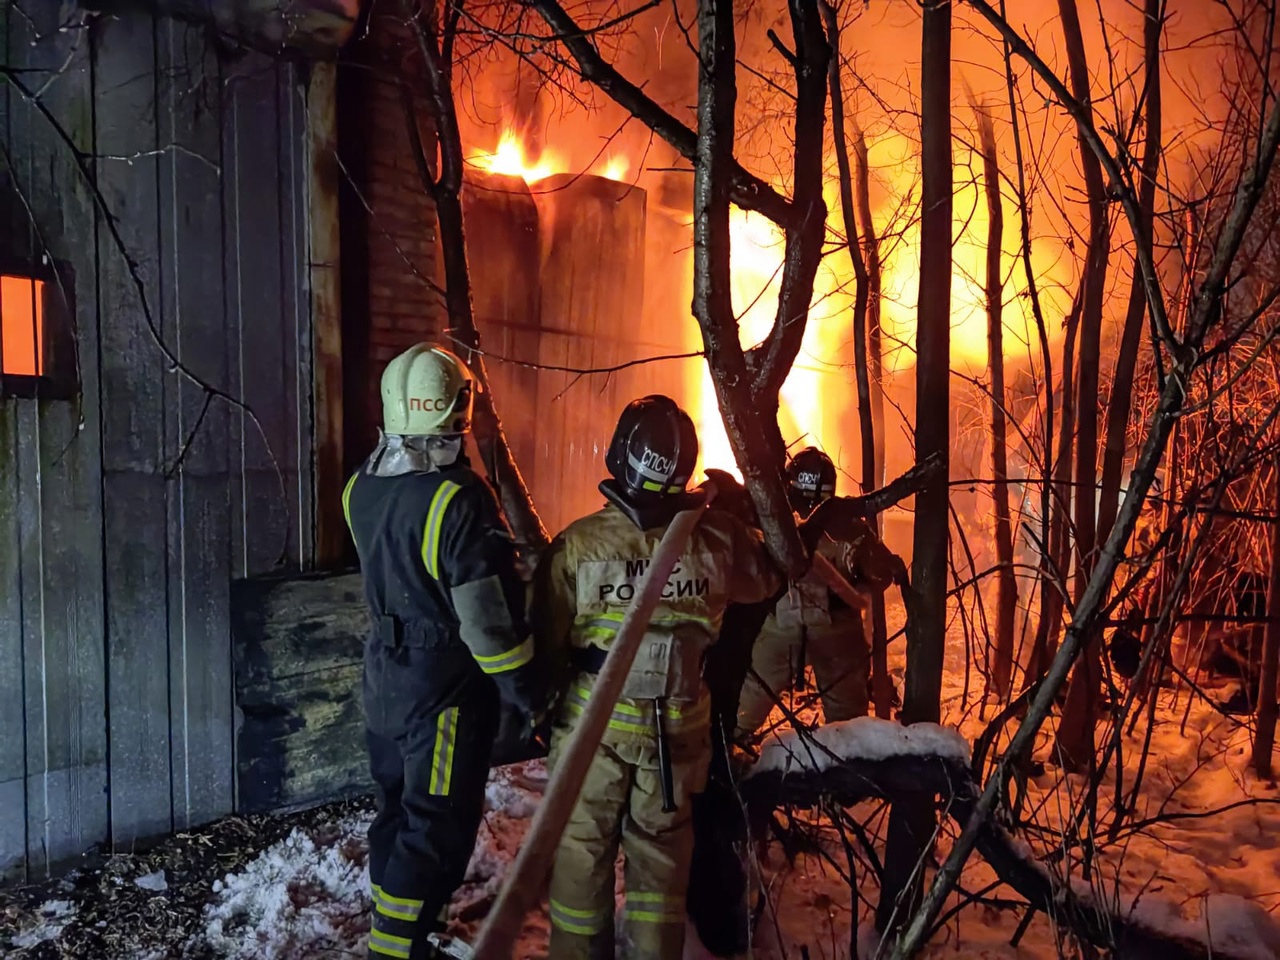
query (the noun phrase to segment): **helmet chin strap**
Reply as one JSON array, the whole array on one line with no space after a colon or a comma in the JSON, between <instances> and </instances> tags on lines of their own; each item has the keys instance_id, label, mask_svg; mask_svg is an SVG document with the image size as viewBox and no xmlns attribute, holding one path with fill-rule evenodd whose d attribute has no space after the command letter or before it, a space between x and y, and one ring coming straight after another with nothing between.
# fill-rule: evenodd
<instances>
[{"instance_id":1,"label":"helmet chin strap","mask_svg":"<svg viewBox=\"0 0 1280 960\"><path fill-rule=\"evenodd\" d=\"M391 477L414 473L430 473L454 465L461 454L463 438L461 434L437 437L386 434L380 431L380 440L370 459L368 471L372 476Z\"/></svg>"}]
</instances>

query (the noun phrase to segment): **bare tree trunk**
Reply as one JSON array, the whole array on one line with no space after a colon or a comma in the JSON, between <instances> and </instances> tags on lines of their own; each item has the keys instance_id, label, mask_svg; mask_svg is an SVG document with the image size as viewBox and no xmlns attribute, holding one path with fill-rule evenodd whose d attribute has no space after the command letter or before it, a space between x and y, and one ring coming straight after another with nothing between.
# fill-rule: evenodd
<instances>
[{"instance_id":1,"label":"bare tree trunk","mask_svg":"<svg viewBox=\"0 0 1280 960\"><path fill-rule=\"evenodd\" d=\"M1003 214L995 136L991 115L985 108L977 108L989 222L987 245L986 276L991 406L991 430L996 561L1000 568L997 577L997 606L992 683L999 697L1007 697L1011 690L1014 654L1014 634L1017 603L1017 583L1013 568L1013 541L1007 467L1006 399L1003 350L1003 279L1002 274Z\"/></svg>"},{"instance_id":2,"label":"bare tree trunk","mask_svg":"<svg viewBox=\"0 0 1280 960\"><path fill-rule=\"evenodd\" d=\"M919 951L1006 789L1006 776L1028 753L1059 689L1102 615L1104 603L1167 445L1169 436L1186 400L1185 389L1197 364L1200 349L1211 326L1220 315L1222 286L1237 258L1280 149L1280 106L1274 105L1257 135L1257 147L1251 151L1253 162L1242 172L1204 279L1196 293L1185 336L1171 345L1174 361L1149 424L1148 431L1110 535L1101 550L1085 592L1075 606L1072 624L1027 712L933 882L928 894L894 949L890 960L905 960ZM999 13L984 0L967 0L968 4L989 21L1047 83L1055 83L1052 72ZM1158 317L1157 328L1168 323L1164 305L1155 286L1149 288L1148 308ZM1152 261L1150 249L1138 252L1146 264Z\"/></svg>"},{"instance_id":3,"label":"bare tree trunk","mask_svg":"<svg viewBox=\"0 0 1280 960\"><path fill-rule=\"evenodd\" d=\"M475 399L474 436L489 477L497 487L502 505L517 542L527 549L537 551L550 542L505 437L489 382L473 314L461 200L463 152L452 92L452 37L457 29L462 0L456 0L447 7L442 46L431 13L423 9L419 0L403 0L404 8L413 28L425 68L428 91L435 112L440 159L440 176L434 179L423 146L412 98L406 97L407 121L420 177L435 204L439 224L446 285L445 296L451 335L483 387Z\"/></svg>"},{"instance_id":4,"label":"bare tree trunk","mask_svg":"<svg viewBox=\"0 0 1280 960\"><path fill-rule=\"evenodd\" d=\"M785 446L777 421L778 394L802 342L825 233L826 208L821 193L828 49L816 0L792 0L789 4L795 49L792 62L797 79L793 219L787 226L778 311L769 337L749 354L741 349L737 323L728 294L728 229L726 220L724 243L725 288L722 292L706 271L720 269L719 207L699 221L699 211L723 198L727 205L739 167L733 157L733 104L737 98L733 37L715 36L715 45L727 44L710 65L705 53L698 72L700 85L698 143L695 159L695 217L694 314L700 324L708 362L730 444L756 508L766 542L776 562L793 577L808 568L809 558L798 534L782 480ZM711 0L700 6L699 20L713 30L716 18L729 15ZM720 124L708 142L704 136L713 124Z\"/></svg>"},{"instance_id":5,"label":"bare tree trunk","mask_svg":"<svg viewBox=\"0 0 1280 960\"><path fill-rule=\"evenodd\" d=\"M858 215L860 220L868 287L867 342L873 469L870 482L864 481L864 488L874 489L884 485L886 473L886 436L881 318L881 282L882 272L879 242L872 214L870 198L868 149L864 133L855 120L854 127L854 150L857 163L855 171ZM888 636L884 595L878 593L873 597L872 616L872 693L877 717L891 718L893 690L887 662ZM883 526L878 515L871 519L876 533L883 536Z\"/></svg>"},{"instance_id":6,"label":"bare tree trunk","mask_svg":"<svg viewBox=\"0 0 1280 960\"><path fill-rule=\"evenodd\" d=\"M1257 724L1252 759L1259 778L1268 779L1273 776L1272 762L1277 720L1277 674L1280 663L1280 522L1273 522L1271 528L1270 580L1269 584L1258 699ZM1272 466L1272 482L1275 488L1275 512L1280 517L1280 457Z\"/></svg>"},{"instance_id":7,"label":"bare tree trunk","mask_svg":"<svg viewBox=\"0 0 1280 960\"><path fill-rule=\"evenodd\" d=\"M855 273L856 287L853 320L854 357L860 433L861 461L861 484L864 492L878 488L876 449L880 438L874 422L867 352L867 326L870 277L859 239L852 173L845 132L845 109L840 76L840 36L836 9L824 1L822 7L832 53L829 75L833 134L839 179L841 207L847 246ZM892 684L887 665L887 635L883 596L877 594L872 601L872 697L877 717L890 718L892 710ZM867 518L879 530L878 515L873 514Z\"/></svg>"},{"instance_id":8,"label":"bare tree trunk","mask_svg":"<svg viewBox=\"0 0 1280 960\"><path fill-rule=\"evenodd\" d=\"M865 254L868 288L868 339L870 387L870 404L873 428L875 467L874 478L868 489L883 487L886 478L885 425L882 336L881 325L881 305L882 269L879 242L872 214L869 193L869 166L868 149L863 130L854 122L854 149L857 162L856 173L857 205ZM878 615L882 625L884 617L882 599L877 605ZM881 532L877 520L877 533Z\"/></svg>"},{"instance_id":9,"label":"bare tree trunk","mask_svg":"<svg viewBox=\"0 0 1280 960\"><path fill-rule=\"evenodd\" d=\"M1099 541L1105 540L1115 519L1123 470L1134 378L1146 308L1145 289L1136 263L1114 376L1108 411L1103 460L1097 532ZM1160 45L1165 0L1145 0L1144 42L1146 75L1145 88L1145 142L1139 191L1142 238L1140 242L1150 245L1152 236L1156 187L1161 151L1161 105Z\"/></svg>"},{"instance_id":10,"label":"bare tree trunk","mask_svg":"<svg viewBox=\"0 0 1280 960\"><path fill-rule=\"evenodd\" d=\"M916 453L917 461L933 455L949 463L950 417L938 413L950 410L950 293L952 266L951 56L951 0L929 0L923 10L921 91L922 183L921 260L918 303ZM949 509L948 470L916 496L912 580L916 600L907 627L907 667L902 716L905 723L939 721L943 660L945 651ZM933 798L928 796L892 806L888 832L885 876L875 925L882 933L914 913L922 890L922 873L915 869L926 854L935 825Z\"/></svg>"},{"instance_id":11,"label":"bare tree trunk","mask_svg":"<svg viewBox=\"0 0 1280 960\"><path fill-rule=\"evenodd\" d=\"M1057 457L1053 456L1054 438L1046 434L1047 462L1053 464L1053 475L1043 480L1050 491L1051 512L1047 542L1042 545L1040 616L1026 677L1027 686L1040 679L1056 651L1065 599L1053 580L1055 575L1061 575L1063 589L1067 589L1071 555L1068 529L1071 497L1072 446L1075 418L1074 362L1079 313L1079 295L1065 323L1061 389L1062 407L1057 444ZM1050 393L1047 425L1052 422L1053 397Z\"/></svg>"},{"instance_id":12,"label":"bare tree trunk","mask_svg":"<svg viewBox=\"0 0 1280 960\"><path fill-rule=\"evenodd\" d=\"M1100 162L1081 133L1079 146L1088 199L1090 228L1082 299L1077 401L1077 447L1075 469L1075 572L1073 598L1078 602L1091 575L1095 560L1098 449L1097 436L1101 322L1110 244L1106 190ZM1094 736L1102 674L1100 634L1090 637L1086 652L1076 667L1068 692L1057 741L1057 752L1066 770L1086 770L1094 759ZM1088 65L1075 0L1059 0L1073 94L1087 114L1091 115Z\"/></svg>"},{"instance_id":13,"label":"bare tree trunk","mask_svg":"<svg viewBox=\"0 0 1280 960\"><path fill-rule=\"evenodd\" d=\"M1001 44L1016 166L1015 190L1020 228L1020 253L1040 348L1044 395L1043 419L1044 427L1044 451L1040 489L1039 618L1031 652L1024 676L1024 684L1029 685L1039 679L1049 660L1049 630L1052 622L1047 614L1056 600L1053 588L1054 556L1050 549L1053 538L1054 491L1053 487L1055 404L1053 361L1048 332L1032 261L1032 244L1025 165L1022 145L1018 98L1016 94L1011 45L1007 38Z\"/></svg>"}]
</instances>

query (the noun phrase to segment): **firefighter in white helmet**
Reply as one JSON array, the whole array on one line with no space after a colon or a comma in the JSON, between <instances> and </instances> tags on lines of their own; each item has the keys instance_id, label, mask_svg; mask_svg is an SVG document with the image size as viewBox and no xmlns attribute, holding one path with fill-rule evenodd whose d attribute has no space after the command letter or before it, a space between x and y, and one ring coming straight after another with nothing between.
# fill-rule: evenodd
<instances>
[{"instance_id":1,"label":"firefighter in white helmet","mask_svg":"<svg viewBox=\"0 0 1280 960\"><path fill-rule=\"evenodd\" d=\"M376 785L377 815L369 830L369 865L374 911L368 956L419 959L434 956L433 934L466 870L482 814L490 757L499 724L500 697L523 712L531 731L542 700L513 542L488 484L470 469L461 447L470 428L474 377L455 354L431 344L418 344L392 360L382 376L383 428L378 446L345 486L342 506L360 558L372 628L365 645L363 690L371 773Z\"/></svg>"}]
</instances>

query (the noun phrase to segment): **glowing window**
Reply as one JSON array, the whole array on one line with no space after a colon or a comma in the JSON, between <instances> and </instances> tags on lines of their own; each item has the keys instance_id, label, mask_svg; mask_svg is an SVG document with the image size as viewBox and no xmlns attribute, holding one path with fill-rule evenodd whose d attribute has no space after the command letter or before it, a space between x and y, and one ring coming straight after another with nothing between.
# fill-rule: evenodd
<instances>
[{"instance_id":1,"label":"glowing window","mask_svg":"<svg viewBox=\"0 0 1280 960\"><path fill-rule=\"evenodd\" d=\"M10 275L0 275L0 375L37 378L45 376L45 281L36 279Z\"/></svg>"}]
</instances>

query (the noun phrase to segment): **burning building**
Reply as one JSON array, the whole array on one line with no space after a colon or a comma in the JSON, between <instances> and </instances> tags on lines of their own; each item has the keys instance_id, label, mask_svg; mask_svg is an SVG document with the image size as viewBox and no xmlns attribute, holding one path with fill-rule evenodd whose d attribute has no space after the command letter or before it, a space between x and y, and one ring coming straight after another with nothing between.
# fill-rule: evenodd
<instances>
[{"instance_id":1,"label":"burning building","mask_svg":"<svg viewBox=\"0 0 1280 960\"><path fill-rule=\"evenodd\" d=\"M122 849L236 811L274 810L364 788L358 690L363 611L339 500L343 482L375 442L380 368L410 343L447 334L435 213L429 189L433 112L415 81L402 21L367 16L354 30L357 2L297 2L321 19L298 54L278 56L308 18L206 26L166 17L187 4L98 2L76 30L64 30L56 4L33 4L30 22L9 19L0 201L0 732L0 872L40 875L94 847ZM598 505L603 449L621 406L649 391L674 395L699 421L703 465L734 469L690 309L692 176L687 164L615 108L501 62L482 61L459 85L467 156L463 198L474 308L496 400L517 461L551 532ZM866 219L879 243L885 450L879 472L892 475L912 462L914 293L918 272L916 143L890 123L865 130ZM822 446L842 469L841 492L855 493L861 480L849 310L855 293L833 185L827 245L799 357L782 389L779 423L788 444ZM974 178L959 185L953 323L958 384L977 378L987 361L980 264L986 216ZM775 318L783 236L768 220L735 210L732 222L734 304L744 345L762 341ZM692 74L684 37L665 9L652 9L621 62L661 103L688 105ZM1043 370L1015 240L1004 245L1009 365L1021 364L1025 402L1011 412L1030 421ZM1068 229L1052 235L1050 203L1035 221L1034 267L1055 345L1075 287ZM741 154L784 189L787 131L763 81L747 90ZM964 438L964 403L940 415ZM983 440L956 442L980 469ZM906 554L909 534L901 522L886 538Z\"/></svg>"}]
</instances>

